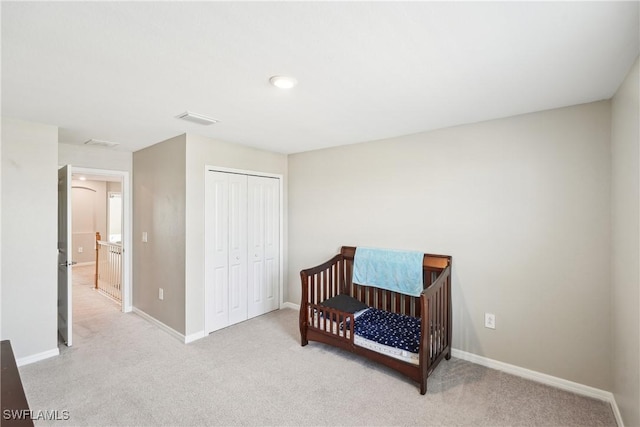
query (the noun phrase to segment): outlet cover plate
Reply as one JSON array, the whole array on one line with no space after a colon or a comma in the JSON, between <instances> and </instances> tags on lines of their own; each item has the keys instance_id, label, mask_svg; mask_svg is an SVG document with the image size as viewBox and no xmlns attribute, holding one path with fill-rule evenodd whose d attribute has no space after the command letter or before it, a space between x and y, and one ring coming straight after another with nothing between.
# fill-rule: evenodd
<instances>
[{"instance_id":1,"label":"outlet cover plate","mask_svg":"<svg viewBox=\"0 0 640 427\"><path fill-rule=\"evenodd\" d=\"M485 313L485 327L491 329L495 329L496 327L495 319L495 315L491 313Z\"/></svg>"}]
</instances>

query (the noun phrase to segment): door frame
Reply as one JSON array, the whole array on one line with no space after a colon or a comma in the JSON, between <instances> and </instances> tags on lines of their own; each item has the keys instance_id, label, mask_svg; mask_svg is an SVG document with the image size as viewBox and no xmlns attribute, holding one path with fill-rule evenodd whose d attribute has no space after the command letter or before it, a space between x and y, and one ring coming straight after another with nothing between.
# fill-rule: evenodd
<instances>
[{"instance_id":1,"label":"door frame","mask_svg":"<svg viewBox=\"0 0 640 427\"><path fill-rule=\"evenodd\" d=\"M125 313L132 311L132 288L131 284L132 270L132 199L132 187L129 171L111 170L71 166L71 174L82 174L120 178L122 185L122 207L123 213L122 236L123 260L123 275L122 300L121 311Z\"/></svg>"},{"instance_id":2,"label":"door frame","mask_svg":"<svg viewBox=\"0 0 640 427\"><path fill-rule=\"evenodd\" d=\"M279 285L279 294L278 309L282 309L284 304L283 300L284 276L284 192L284 175L266 172L233 168L209 165L205 165L205 175L209 172L222 172L278 179L279 183ZM206 283L203 283L203 297L204 307L203 324L202 324L204 336L208 335L205 322L206 310L210 307L205 294L206 287ZM206 280L206 275L203 264L203 280ZM206 175L204 182L205 186L205 191L203 195L206 198ZM206 250L205 252L205 266L206 264ZM206 247L206 243L202 247Z\"/></svg>"}]
</instances>

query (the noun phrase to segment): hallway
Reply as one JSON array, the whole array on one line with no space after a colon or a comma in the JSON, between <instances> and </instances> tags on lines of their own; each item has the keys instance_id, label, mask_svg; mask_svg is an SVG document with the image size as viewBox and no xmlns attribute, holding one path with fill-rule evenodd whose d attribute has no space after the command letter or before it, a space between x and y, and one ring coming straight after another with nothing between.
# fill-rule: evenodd
<instances>
[{"instance_id":1,"label":"hallway","mask_svg":"<svg viewBox=\"0 0 640 427\"><path fill-rule=\"evenodd\" d=\"M123 314L118 303L103 295L93 289L94 285L95 265L84 265L72 267L73 287L73 347L80 347L87 342L88 339L99 333L108 324L113 323L112 327L116 327L122 320ZM68 348L65 345L60 347L61 352Z\"/></svg>"}]
</instances>

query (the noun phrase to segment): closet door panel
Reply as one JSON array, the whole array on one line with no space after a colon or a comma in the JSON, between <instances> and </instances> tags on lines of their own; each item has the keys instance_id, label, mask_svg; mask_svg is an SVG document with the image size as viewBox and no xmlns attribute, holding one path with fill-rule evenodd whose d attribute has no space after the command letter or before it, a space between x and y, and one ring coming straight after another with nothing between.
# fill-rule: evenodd
<instances>
[{"instance_id":1,"label":"closet door panel","mask_svg":"<svg viewBox=\"0 0 640 427\"><path fill-rule=\"evenodd\" d=\"M229 321L228 290L229 271L228 264L229 255L228 242L228 178L227 174L215 172L208 172L206 176L205 215L205 251L207 258L205 262L205 297L209 303L209 309L205 310L205 332L207 333L227 326Z\"/></svg>"},{"instance_id":2,"label":"closet door panel","mask_svg":"<svg viewBox=\"0 0 640 427\"><path fill-rule=\"evenodd\" d=\"M264 295L263 297L264 257L264 197L263 186L260 178L252 176L248 177L248 196L249 200L248 223L248 249L249 253L248 286L249 295L248 306L248 317L250 318L264 313L263 305Z\"/></svg>"},{"instance_id":3,"label":"closet door panel","mask_svg":"<svg viewBox=\"0 0 640 427\"><path fill-rule=\"evenodd\" d=\"M279 250L279 180L270 178L250 176L248 184L249 210L248 214L249 220L248 240L249 250L249 261L250 265L248 281L249 285L249 301L248 316L253 317L278 308L279 268Z\"/></svg>"},{"instance_id":4,"label":"closet door panel","mask_svg":"<svg viewBox=\"0 0 640 427\"><path fill-rule=\"evenodd\" d=\"M229 324L233 324L247 319L247 203L247 175L230 174L229 181L229 224L228 229L229 251Z\"/></svg>"},{"instance_id":5,"label":"closet door panel","mask_svg":"<svg viewBox=\"0 0 640 427\"><path fill-rule=\"evenodd\" d=\"M271 311L279 308L279 259L280 249L279 245L280 229L279 219L280 215L279 180L273 179L265 179L264 184L264 211L265 219L264 256L265 261L264 282L264 308L265 312Z\"/></svg>"},{"instance_id":6,"label":"closet door panel","mask_svg":"<svg viewBox=\"0 0 640 427\"><path fill-rule=\"evenodd\" d=\"M214 274L213 299L214 311L213 313L214 323L217 328L224 326L227 322L227 316L228 306L227 301L228 297L227 288L223 285L227 280L227 270L226 265L222 267L216 267Z\"/></svg>"}]
</instances>

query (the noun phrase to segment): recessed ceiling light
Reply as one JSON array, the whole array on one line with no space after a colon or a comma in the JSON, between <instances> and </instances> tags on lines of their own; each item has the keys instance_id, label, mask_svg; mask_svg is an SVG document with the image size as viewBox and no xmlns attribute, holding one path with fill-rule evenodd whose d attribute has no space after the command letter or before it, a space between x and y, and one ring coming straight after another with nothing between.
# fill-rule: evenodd
<instances>
[{"instance_id":1,"label":"recessed ceiling light","mask_svg":"<svg viewBox=\"0 0 640 427\"><path fill-rule=\"evenodd\" d=\"M204 125L209 125L214 124L219 122L218 120L196 113L187 111L175 117L177 118L196 123Z\"/></svg>"},{"instance_id":2,"label":"recessed ceiling light","mask_svg":"<svg viewBox=\"0 0 640 427\"><path fill-rule=\"evenodd\" d=\"M297 81L295 78L288 76L272 76L268 81L274 86L281 89L290 89L297 85Z\"/></svg>"},{"instance_id":3,"label":"recessed ceiling light","mask_svg":"<svg viewBox=\"0 0 640 427\"><path fill-rule=\"evenodd\" d=\"M80 175L79 180L84 181L88 180L87 179L85 176L81 176Z\"/></svg>"}]
</instances>

